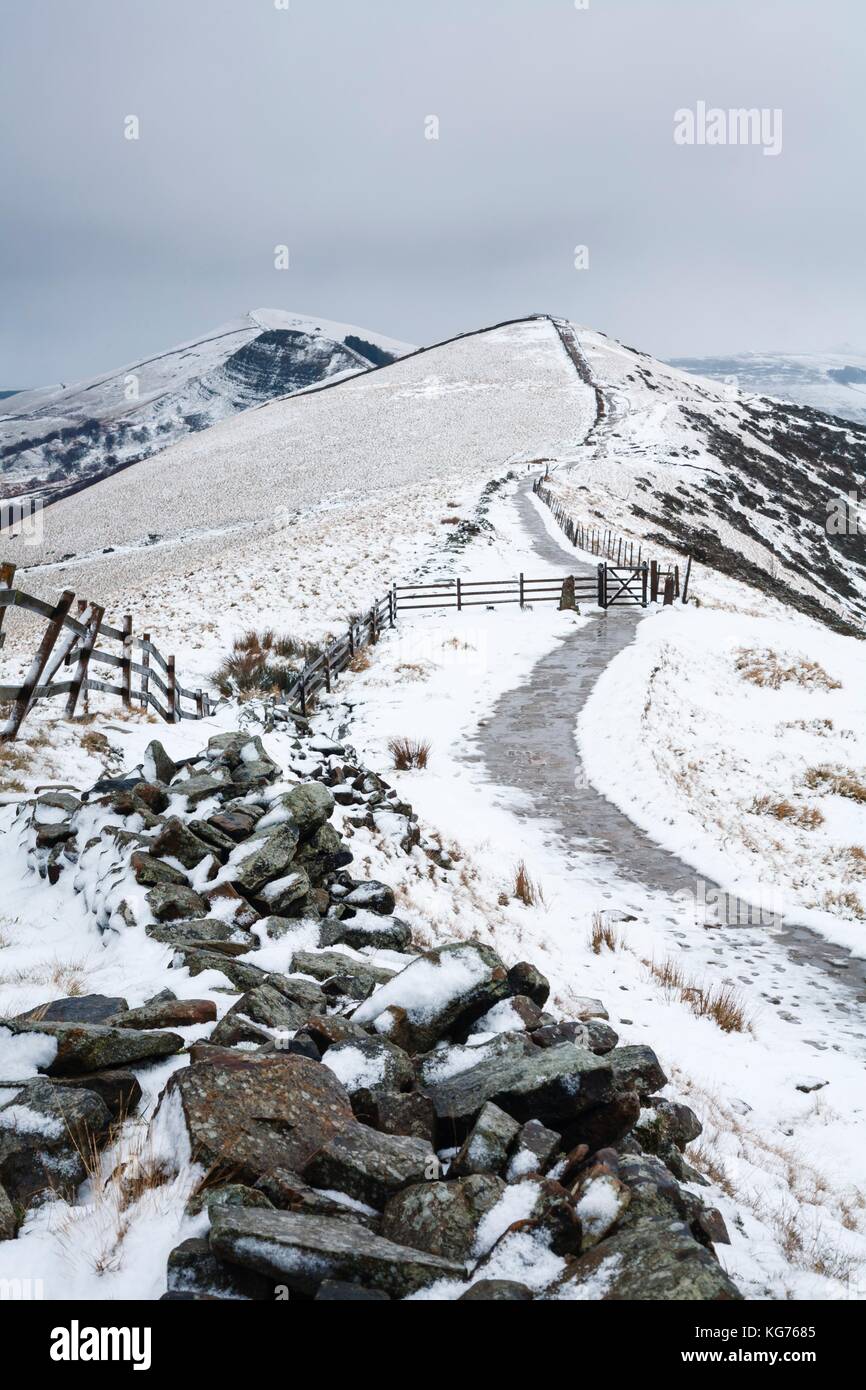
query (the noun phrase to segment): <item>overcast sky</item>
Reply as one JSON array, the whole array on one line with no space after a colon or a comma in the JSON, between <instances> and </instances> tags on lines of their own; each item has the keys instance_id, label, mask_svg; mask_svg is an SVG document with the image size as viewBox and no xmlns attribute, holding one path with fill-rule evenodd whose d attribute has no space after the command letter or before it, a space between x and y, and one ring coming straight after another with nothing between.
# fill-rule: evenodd
<instances>
[{"instance_id":1,"label":"overcast sky","mask_svg":"<svg viewBox=\"0 0 866 1390\"><path fill-rule=\"evenodd\" d=\"M0 38L2 248L0 389L74 380L164 349L256 306L278 307L349 321L419 344L532 310L567 315L661 356L757 349L826 350L847 344L864 349L864 45L866 6L859 0L594 0L582 11L570 0L288 0L176 0L4 0ZM703 101L710 107L782 109L783 151L773 158L757 146L681 146L674 143L674 112ZM274 247L289 246L289 270L274 268ZM123 136L130 114L141 122L137 142ZM575 246L588 246L589 267L575 269ZM439 118L439 140L424 138L428 116Z\"/></svg>"}]
</instances>

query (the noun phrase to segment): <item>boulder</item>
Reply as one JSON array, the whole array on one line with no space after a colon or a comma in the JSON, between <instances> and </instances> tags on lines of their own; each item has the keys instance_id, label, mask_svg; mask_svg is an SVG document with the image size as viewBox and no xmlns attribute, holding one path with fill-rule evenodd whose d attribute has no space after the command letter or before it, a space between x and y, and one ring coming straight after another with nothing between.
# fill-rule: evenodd
<instances>
[{"instance_id":1,"label":"boulder","mask_svg":"<svg viewBox=\"0 0 866 1390\"><path fill-rule=\"evenodd\" d=\"M0 1108L0 1183L13 1201L26 1204L37 1192L50 1188L68 1192L85 1180L86 1170L82 1155L90 1152L91 1143L106 1133L111 1121L109 1110L99 1096L92 1092L58 1087L44 1077L25 1082Z\"/></svg>"},{"instance_id":2,"label":"boulder","mask_svg":"<svg viewBox=\"0 0 866 1390\"><path fill-rule=\"evenodd\" d=\"M322 947L343 944L359 951L367 947L403 952L410 949L412 940L411 930L407 924L394 917L382 918L359 911L354 917L348 920L329 918L322 922L320 940Z\"/></svg>"},{"instance_id":3,"label":"boulder","mask_svg":"<svg viewBox=\"0 0 866 1390\"><path fill-rule=\"evenodd\" d=\"M313 1188L297 1174L283 1168L276 1168L264 1175L258 1182L254 1190L260 1191L275 1208L312 1216L323 1216L352 1221L378 1233L381 1222L379 1213L368 1212L356 1203L343 1204L334 1197Z\"/></svg>"},{"instance_id":4,"label":"boulder","mask_svg":"<svg viewBox=\"0 0 866 1390\"><path fill-rule=\"evenodd\" d=\"M79 1076L53 1078L54 1086L90 1091L99 1096L109 1110L112 1120L124 1119L134 1114L142 1097L141 1085L133 1072L121 1069L108 1069L100 1071L83 1073Z\"/></svg>"},{"instance_id":5,"label":"boulder","mask_svg":"<svg viewBox=\"0 0 866 1390\"><path fill-rule=\"evenodd\" d=\"M204 898L188 886L168 884L158 884L149 890L146 896L146 900L155 918L161 922L192 918L202 918L207 916L208 905Z\"/></svg>"},{"instance_id":6,"label":"boulder","mask_svg":"<svg viewBox=\"0 0 866 1390\"><path fill-rule=\"evenodd\" d=\"M286 807L294 824L303 838L310 839L317 829L325 824L333 813L335 802L331 790L319 781L307 781L299 784L280 797L281 804Z\"/></svg>"},{"instance_id":7,"label":"boulder","mask_svg":"<svg viewBox=\"0 0 866 1390\"><path fill-rule=\"evenodd\" d=\"M314 1295L325 1279L356 1283L399 1300L440 1279L462 1279L464 1271L459 1265L430 1254L393 1244L352 1221L282 1212L251 1211L240 1208L223 1208L215 1213L210 1235L211 1247L219 1257L254 1270L302 1295Z\"/></svg>"},{"instance_id":8,"label":"boulder","mask_svg":"<svg viewBox=\"0 0 866 1390\"><path fill-rule=\"evenodd\" d=\"M331 1069L345 1087L350 1096L361 1089L401 1091L407 1090L414 1084L415 1072L409 1057L401 1049L384 1039L370 1036L333 1043L324 1055L324 1065Z\"/></svg>"},{"instance_id":9,"label":"boulder","mask_svg":"<svg viewBox=\"0 0 866 1390\"><path fill-rule=\"evenodd\" d=\"M352 1093L352 1109L360 1121L383 1134L409 1136L427 1141L431 1146L435 1143L436 1119L432 1101L416 1092L397 1092L388 1090L362 1088Z\"/></svg>"},{"instance_id":10,"label":"boulder","mask_svg":"<svg viewBox=\"0 0 866 1390\"><path fill-rule=\"evenodd\" d=\"M549 1024L532 1031L532 1042L541 1047L553 1046L566 1040L600 1055L605 1055L618 1045L618 1036L608 1024L598 1019L593 1019L583 1022L574 1020Z\"/></svg>"},{"instance_id":11,"label":"boulder","mask_svg":"<svg viewBox=\"0 0 866 1390\"><path fill-rule=\"evenodd\" d=\"M291 824L282 824L268 834L248 842L249 852L236 860L230 874L231 882L245 893L257 894L269 883L287 875L295 856L299 838L298 830Z\"/></svg>"},{"instance_id":12,"label":"boulder","mask_svg":"<svg viewBox=\"0 0 866 1390\"><path fill-rule=\"evenodd\" d=\"M187 886L187 881L183 873L167 863L142 850L135 850L130 857L130 866L137 882L142 885L152 887L164 884Z\"/></svg>"},{"instance_id":13,"label":"boulder","mask_svg":"<svg viewBox=\"0 0 866 1390\"><path fill-rule=\"evenodd\" d=\"M237 927L245 929L250 927L259 920L260 914L240 892L229 882L222 882L215 887L204 890L205 906L205 914L211 913Z\"/></svg>"},{"instance_id":14,"label":"boulder","mask_svg":"<svg viewBox=\"0 0 866 1390\"><path fill-rule=\"evenodd\" d=\"M635 1127L635 1136L645 1152L664 1155L672 1147L683 1152L688 1144L699 1137L702 1132L701 1122L688 1106L660 1097L650 1097Z\"/></svg>"},{"instance_id":15,"label":"boulder","mask_svg":"<svg viewBox=\"0 0 866 1390\"><path fill-rule=\"evenodd\" d=\"M405 1136L384 1135L356 1122L352 1127L343 1127L300 1167L304 1177L311 1185L328 1191L335 1190L378 1209L397 1191L413 1183L427 1180L439 1170L435 1150L425 1141Z\"/></svg>"},{"instance_id":16,"label":"boulder","mask_svg":"<svg viewBox=\"0 0 866 1390\"><path fill-rule=\"evenodd\" d=\"M183 1242L169 1253L167 1264L167 1292L206 1295L223 1300L257 1301L274 1300L274 1281L254 1271L225 1263L215 1256L207 1239L191 1238Z\"/></svg>"},{"instance_id":17,"label":"boulder","mask_svg":"<svg viewBox=\"0 0 866 1390\"><path fill-rule=\"evenodd\" d=\"M589 1296L596 1299L627 1301L740 1301L743 1296L712 1255L692 1237L686 1226L675 1220L661 1218L641 1222L632 1229L616 1232L570 1264L548 1296L557 1299L580 1299Z\"/></svg>"},{"instance_id":18,"label":"boulder","mask_svg":"<svg viewBox=\"0 0 866 1390\"><path fill-rule=\"evenodd\" d=\"M475 1173L503 1174L505 1170L509 1153L520 1131L520 1125L496 1105L487 1102L482 1107L471 1129L451 1166L451 1172L459 1177Z\"/></svg>"},{"instance_id":19,"label":"boulder","mask_svg":"<svg viewBox=\"0 0 866 1390\"><path fill-rule=\"evenodd\" d=\"M214 951L227 955L241 955L257 948L260 942L247 930L214 918L176 922L151 924L145 928L146 935L164 944L174 946L193 945L205 950Z\"/></svg>"},{"instance_id":20,"label":"boulder","mask_svg":"<svg viewBox=\"0 0 866 1390\"><path fill-rule=\"evenodd\" d=\"M667 1085L668 1079L664 1072L654 1051L647 1045L618 1047L608 1054L607 1060L613 1069L616 1089L620 1091L636 1091L642 1099L662 1089Z\"/></svg>"},{"instance_id":21,"label":"boulder","mask_svg":"<svg viewBox=\"0 0 866 1390\"><path fill-rule=\"evenodd\" d=\"M610 1101L585 1111L570 1125L563 1130L564 1146L568 1151L584 1144L590 1154L617 1143L630 1133L640 1114L640 1101L636 1091L626 1091L614 1096Z\"/></svg>"},{"instance_id":22,"label":"boulder","mask_svg":"<svg viewBox=\"0 0 866 1390\"><path fill-rule=\"evenodd\" d=\"M396 904L395 896L392 889L379 881L373 880L357 884L342 900L351 907L366 910L380 915L389 916L394 912Z\"/></svg>"},{"instance_id":23,"label":"boulder","mask_svg":"<svg viewBox=\"0 0 866 1390\"><path fill-rule=\"evenodd\" d=\"M145 749L143 769L147 778L167 786L174 780L178 772L177 766L167 753L159 740L152 740Z\"/></svg>"},{"instance_id":24,"label":"boulder","mask_svg":"<svg viewBox=\"0 0 866 1390\"><path fill-rule=\"evenodd\" d=\"M508 981L511 991L515 995L524 995L531 999L539 1008L543 1008L549 998L550 990L549 980L533 965L527 962L519 962L508 971Z\"/></svg>"},{"instance_id":25,"label":"boulder","mask_svg":"<svg viewBox=\"0 0 866 1390\"><path fill-rule=\"evenodd\" d=\"M466 1262L471 1258L480 1221L497 1203L505 1190L505 1182L492 1175L478 1174L453 1181L428 1181L410 1186L389 1199L383 1211L381 1233L386 1239L455 1261Z\"/></svg>"},{"instance_id":26,"label":"boulder","mask_svg":"<svg viewBox=\"0 0 866 1390\"><path fill-rule=\"evenodd\" d=\"M216 1007L213 1001L208 999L175 999L148 1004L113 1015L111 1022L115 1027L137 1029L155 1029L190 1026L211 1022L216 1019Z\"/></svg>"},{"instance_id":27,"label":"boulder","mask_svg":"<svg viewBox=\"0 0 866 1390\"><path fill-rule=\"evenodd\" d=\"M582 1250L587 1251L605 1238L625 1213L631 1203L631 1193L628 1187L611 1173L601 1169L590 1171L580 1184L576 1194L576 1208L583 1232Z\"/></svg>"},{"instance_id":28,"label":"boulder","mask_svg":"<svg viewBox=\"0 0 866 1390\"><path fill-rule=\"evenodd\" d=\"M161 1103L175 1095L179 1097L195 1159L206 1167L229 1172L233 1180L252 1185L270 1169L282 1167L301 1172L314 1154L343 1129L356 1126L348 1096L333 1074L320 1064L298 1055L280 1054L254 1058L240 1051L236 1063L203 1063L172 1073Z\"/></svg>"},{"instance_id":29,"label":"boulder","mask_svg":"<svg viewBox=\"0 0 866 1390\"><path fill-rule=\"evenodd\" d=\"M225 791L229 785L226 777L205 774L201 774L177 779L171 785L171 792L184 796L188 808L195 807L204 801Z\"/></svg>"},{"instance_id":30,"label":"boulder","mask_svg":"<svg viewBox=\"0 0 866 1390\"><path fill-rule=\"evenodd\" d=\"M559 1133L546 1127L537 1120L530 1120L520 1128L508 1165L506 1175L510 1182L518 1181L532 1174L543 1174L553 1161L561 1146L562 1141Z\"/></svg>"},{"instance_id":31,"label":"boulder","mask_svg":"<svg viewBox=\"0 0 866 1390\"><path fill-rule=\"evenodd\" d=\"M64 998L39 1005L23 1014L17 1016L15 1022L64 1022L97 1023L105 1022L118 1012L128 1009L128 1002L124 998L93 994Z\"/></svg>"},{"instance_id":32,"label":"boulder","mask_svg":"<svg viewBox=\"0 0 866 1390\"><path fill-rule=\"evenodd\" d=\"M526 1285L513 1281L497 1279L481 1279L471 1285L467 1291L461 1295L458 1301L533 1301L533 1293Z\"/></svg>"},{"instance_id":33,"label":"boulder","mask_svg":"<svg viewBox=\"0 0 866 1390\"><path fill-rule=\"evenodd\" d=\"M185 1046L181 1035L163 1031L143 1031L100 1024L56 1023L43 1021L23 1024L9 1024L13 1032L35 1032L56 1038L57 1052L52 1062L42 1069L50 1076L68 1076L124 1066L129 1063L151 1060L179 1052Z\"/></svg>"},{"instance_id":34,"label":"boulder","mask_svg":"<svg viewBox=\"0 0 866 1390\"><path fill-rule=\"evenodd\" d=\"M366 994L392 979L396 973L391 969L374 965L337 951L298 951L293 954L291 967L294 972L311 976L322 983L337 977L343 977L356 981L359 988ZM356 1018L355 1022L363 1022Z\"/></svg>"},{"instance_id":35,"label":"boulder","mask_svg":"<svg viewBox=\"0 0 866 1390\"><path fill-rule=\"evenodd\" d=\"M419 956L386 985L379 989L354 1012L353 1019L362 1024L376 1023L381 1032L386 1025L393 1040L410 1052L424 1052L446 1035L464 1031L510 992L504 966L496 953L483 944L466 942L434 949ZM381 1023L382 1016L388 1009L401 1011Z\"/></svg>"},{"instance_id":36,"label":"boulder","mask_svg":"<svg viewBox=\"0 0 866 1390\"><path fill-rule=\"evenodd\" d=\"M311 889L309 876L303 867L295 867L291 872L266 884L260 891L258 898L266 911L279 917L287 918L294 912L300 912L309 896Z\"/></svg>"},{"instance_id":37,"label":"boulder","mask_svg":"<svg viewBox=\"0 0 866 1390\"><path fill-rule=\"evenodd\" d=\"M286 998L270 981L244 993L231 1007L211 1034L211 1043L219 1045L234 1045L242 1041L267 1041L275 1032L293 1033L306 1021L309 1009ZM243 1025L248 1021L258 1027L248 1031Z\"/></svg>"},{"instance_id":38,"label":"boulder","mask_svg":"<svg viewBox=\"0 0 866 1390\"><path fill-rule=\"evenodd\" d=\"M152 841L152 854L177 860L188 870L195 868L199 863L214 852L214 847L199 835L179 817L173 816L166 819L159 832Z\"/></svg>"},{"instance_id":39,"label":"boulder","mask_svg":"<svg viewBox=\"0 0 866 1390\"><path fill-rule=\"evenodd\" d=\"M533 1049L532 1057L513 1049L492 1054L466 1070L444 1080L423 1087L433 1100L442 1132L460 1138L468 1132L485 1102L491 1101L521 1123L535 1118L552 1128L562 1129L594 1105L605 1102L613 1091L613 1078L608 1061L566 1042L547 1049Z\"/></svg>"}]
</instances>

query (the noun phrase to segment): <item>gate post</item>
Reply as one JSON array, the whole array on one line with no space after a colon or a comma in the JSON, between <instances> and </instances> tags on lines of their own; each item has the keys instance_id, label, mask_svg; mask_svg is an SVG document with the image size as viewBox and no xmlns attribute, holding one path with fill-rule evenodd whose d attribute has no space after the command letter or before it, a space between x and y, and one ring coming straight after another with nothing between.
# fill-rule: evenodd
<instances>
[{"instance_id":1,"label":"gate post","mask_svg":"<svg viewBox=\"0 0 866 1390\"><path fill-rule=\"evenodd\" d=\"M641 567L642 593L642 607L646 608L647 604L648 576L648 567L645 561Z\"/></svg>"},{"instance_id":2,"label":"gate post","mask_svg":"<svg viewBox=\"0 0 866 1390\"><path fill-rule=\"evenodd\" d=\"M606 567L603 563L598 565L598 606L603 609L607 607L606 600Z\"/></svg>"},{"instance_id":3,"label":"gate post","mask_svg":"<svg viewBox=\"0 0 866 1390\"><path fill-rule=\"evenodd\" d=\"M650 566L650 600L653 604L658 601L659 576L658 567L658 561L652 560Z\"/></svg>"},{"instance_id":4,"label":"gate post","mask_svg":"<svg viewBox=\"0 0 866 1390\"><path fill-rule=\"evenodd\" d=\"M665 580L663 602L664 605L672 605L674 600L674 580L673 575L669 573Z\"/></svg>"}]
</instances>

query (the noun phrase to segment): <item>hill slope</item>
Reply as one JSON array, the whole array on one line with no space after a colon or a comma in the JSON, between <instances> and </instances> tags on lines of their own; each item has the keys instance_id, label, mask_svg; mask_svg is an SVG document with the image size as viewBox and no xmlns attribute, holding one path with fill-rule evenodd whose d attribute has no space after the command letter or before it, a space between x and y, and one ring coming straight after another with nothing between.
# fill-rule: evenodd
<instances>
[{"instance_id":1,"label":"hill slope","mask_svg":"<svg viewBox=\"0 0 866 1390\"><path fill-rule=\"evenodd\" d=\"M165 449L177 441L251 407L339 375L354 374L391 361L412 350L410 346L351 326L263 308L159 355L84 382L17 393L0 419L0 470L4 496L34 494L51 501Z\"/></svg>"}]
</instances>

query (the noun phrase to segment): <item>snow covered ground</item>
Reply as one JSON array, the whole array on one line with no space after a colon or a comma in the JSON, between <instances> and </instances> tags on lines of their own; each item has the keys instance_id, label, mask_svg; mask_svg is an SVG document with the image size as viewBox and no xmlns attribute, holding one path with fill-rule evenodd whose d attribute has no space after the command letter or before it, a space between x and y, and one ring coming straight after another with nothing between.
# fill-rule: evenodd
<instances>
[{"instance_id":1,"label":"snow covered ground","mask_svg":"<svg viewBox=\"0 0 866 1390\"><path fill-rule=\"evenodd\" d=\"M401 733L430 739L432 756L426 771L387 774L419 811L424 827L460 858L456 874L431 873L429 859L397 853L385 836L356 831L357 868L396 886L399 911L429 943L470 936L488 941L508 958L531 956L551 976L554 1006L567 1015L584 995L604 999L623 1042L650 1042L672 1079L671 1092L691 1103L706 1122L696 1162L712 1177L734 1244L720 1251L725 1266L753 1298L861 1297L864 1237L862 1055L802 975L760 932L739 932L735 955L710 932L684 926L679 905L628 880L594 855L569 853L552 826L536 819L525 798L487 780L476 742L478 724L491 718L499 694L527 678L534 662L577 627L590 638L597 615L577 617L539 606L528 611L417 614L383 639L367 672L345 677L317 720L328 733L348 732L370 764L388 767L388 739ZM2 1010L21 1009L76 988L125 995L133 1006L169 982L179 995L213 997L221 1014L232 999L205 977L167 969L167 952L137 931L103 939L65 881L36 895L4 836L6 900L0 966ZM180 1162L176 1182L146 1194L128 1215L122 1240L111 1217L111 1187L84 1189L75 1208L56 1203L35 1211L20 1241L0 1248L0 1274L49 1278L49 1291L73 1288L82 1297L152 1297L160 1291L167 1251L196 1227L181 1211L196 1174ZM699 1018L652 974L645 962L678 960L694 980L733 981L749 1018L749 1031L724 1034L710 1017ZM531 561L506 498L490 509L496 535L479 543L485 562ZM97 774L100 764L72 741L65 748L34 750L34 775L52 758L52 776ZM102 716L94 724L130 763L138 760L154 727ZM197 749L215 728L231 726L233 710L203 725L185 725L165 736L173 749ZM543 891L544 903L526 908L513 894L515 868L522 860ZM594 953L589 939L597 912L612 926L619 948ZM127 1147L173 1147L178 1136L150 1136L139 1126L123 1140ZM670 613L647 617L632 656L670 626ZM175 1061L138 1071L147 1093L153 1098ZM798 1021L787 1021L772 999L794 1006ZM279 759L282 735L264 740ZM472 551L460 563L478 568Z\"/></svg>"},{"instance_id":2,"label":"snow covered ground","mask_svg":"<svg viewBox=\"0 0 866 1390\"><path fill-rule=\"evenodd\" d=\"M726 1268L753 1298L862 1298L866 1289L864 1034L843 984L793 961L765 927L707 931L672 895L646 887L611 857L569 843L523 791L491 780L479 737L503 694L527 683L536 662L567 640L592 642L597 624L627 618L536 607L406 615L371 654L369 669L344 676L316 718L321 730L347 738L403 792L458 865L444 875L423 854L402 855L380 831L356 830L354 872L391 883L419 941L474 937L492 943L506 959L533 958L551 979L553 1008L571 1017L585 996L603 999L622 1042L649 1042L671 1078L670 1094L691 1103L706 1125L691 1160L707 1175L734 1242L718 1251ZM638 461L630 474L581 444L594 419L594 393L578 379L550 322L539 320L471 338L298 402L284 402L217 429L49 511L46 541L26 584L46 594L68 585L150 625L162 650L176 649L184 683L208 676L235 634L252 625L319 637L395 577L567 572L540 562L512 504L512 490L534 457L579 460L562 493L621 507L607 520L642 534L630 510ZM701 873L740 892L771 875L790 913L855 948L863 935L848 902L827 903L826 894L856 892L857 855L842 867L839 850L864 845L864 806L822 780L808 786L810 768L863 769L862 649L772 599L701 567L692 580L700 608L650 611L590 699L579 728L589 780ZM167 1112L156 1133L143 1122L124 1131L122 1161L171 1152L177 1179L141 1197L118 1224L109 1177L116 1152L74 1204L54 1203L33 1211L19 1241L0 1243L0 1277L43 1278L47 1297L158 1297L169 1249L198 1229L182 1210L195 1176ZM0 1016L79 990L123 994L133 1007L168 984L181 996L213 998L221 1015L232 1001L217 979L168 968L169 953L138 930L103 938L67 878L36 893L10 834L0 834L4 902L0 933ZM175 755L199 750L212 732L237 726L238 709L225 705L212 720L167 730L93 699L94 717L71 727L40 707L28 723L19 766L0 757L7 796L50 780L88 785L107 767L134 766L154 735ZM743 1009L745 1029L726 1033L671 983L671 961L692 988L729 987ZM484 528L465 549L444 545L447 516L473 517L488 479L516 475L490 502ZM430 739L431 757L424 771L389 772L388 741L398 735ZM753 806L763 797L825 816L809 825ZM542 892L534 907L515 899L513 880L521 862ZM176 1060L137 1071L151 1104ZM801 673L759 686L744 671ZM288 750L277 732L264 741L278 762ZM11 635L6 669L20 662L23 646ZM550 512L537 504L550 537L561 538ZM804 659L827 673L803 683ZM75 561L45 563L75 547ZM268 964L282 967L278 942Z\"/></svg>"}]
</instances>

